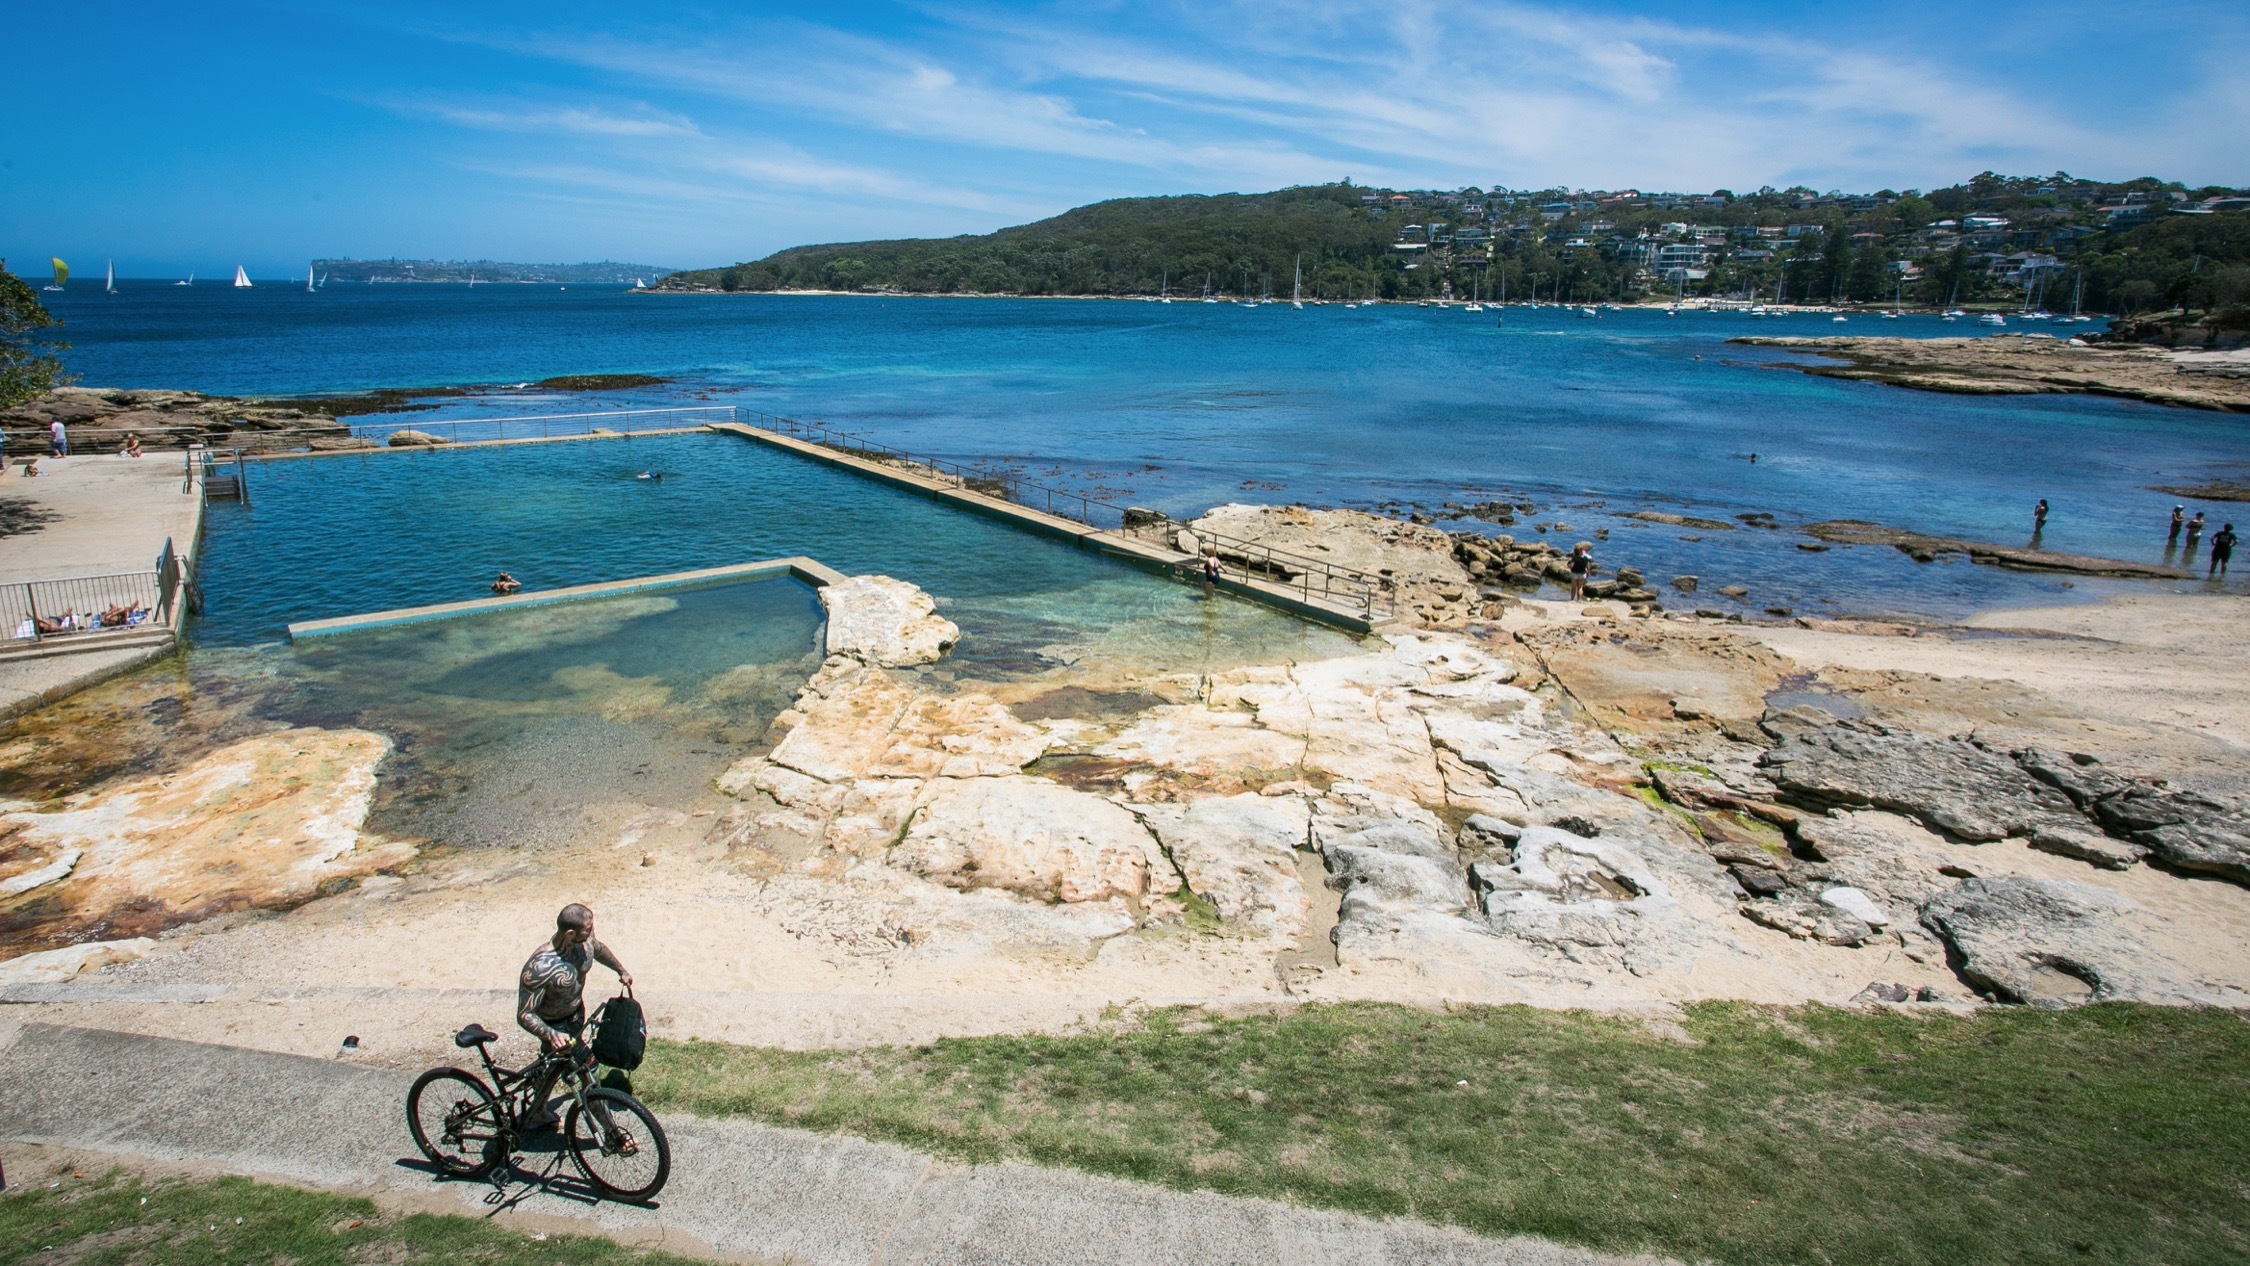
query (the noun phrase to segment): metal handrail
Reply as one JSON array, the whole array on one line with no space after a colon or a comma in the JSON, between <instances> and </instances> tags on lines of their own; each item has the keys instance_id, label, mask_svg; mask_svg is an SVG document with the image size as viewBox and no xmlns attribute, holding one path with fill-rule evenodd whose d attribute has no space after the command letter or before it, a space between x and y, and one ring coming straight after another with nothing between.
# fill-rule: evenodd
<instances>
[{"instance_id":1,"label":"metal handrail","mask_svg":"<svg viewBox=\"0 0 2250 1266\"><path fill-rule=\"evenodd\" d=\"M914 465L958 480L963 487L1081 522L1101 530L1111 530L1096 518L1097 510L1117 518L1116 530L1125 531L1125 508L1105 499L1039 484L1005 469L968 466L918 454L819 423L812 423L738 406L735 413L755 417L762 427L853 454ZM1358 606L1370 620L1395 612L1395 583L1389 579L1252 541L1202 529L1191 529L1198 539L1215 545L1222 556L1236 562L1247 578L1294 588L1306 599L1335 604L1339 599Z\"/></svg>"},{"instance_id":2,"label":"metal handrail","mask_svg":"<svg viewBox=\"0 0 2250 1266\"><path fill-rule=\"evenodd\" d=\"M552 438L556 435L590 434L597 429L621 430L628 435L643 430L680 429L680 424L691 426L736 419L734 406L687 406L610 411L443 419L396 418L386 421L349 424L352 438L383 438L403 429L438 434L443 427L453 442L461 442L461 428L492 429L491 439L507 439L511 423L524 433L520 438L530 438L530 424L538 424L537 438ZM664 426L636 426L635 419L659 418ZM597 428L594 423L623 423L622 427L607 425Z\"/></svg>"}]
</instances>

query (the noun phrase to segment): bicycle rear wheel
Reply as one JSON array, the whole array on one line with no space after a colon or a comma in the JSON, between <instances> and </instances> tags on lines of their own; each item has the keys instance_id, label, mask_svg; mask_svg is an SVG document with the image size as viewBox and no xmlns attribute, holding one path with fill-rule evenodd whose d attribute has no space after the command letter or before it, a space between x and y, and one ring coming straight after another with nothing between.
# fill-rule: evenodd
<instances>
[{"instance_id":1,"label":"bicycle rear wheel","mask_svg":"<svg viewBox=\"0 0 2250 1266\"><path fill-rule=\"evenodd\" d=\"M629 1200L651 1199L667 1182L670 1160L668 1140L658 1120L635 1097L612 1089L593 1089L585 1095L589 1113L573 1102L564 1121L565 1140L575 1161L586 1177L610 1195Z\"/></svg>"},{"instance_id":2,"label":"bicycle rear wheel","mask_svg":"<svg viewBox=\"0 0 2250 1266\"><path fill-rule=\"evenodd\" d=\"M426 1072L414 1082L407 1099L407 1119L414 1141L425 1156L447 1175L481 1178L505 1158L505 1147L501 1105L487 1086L473 1074L454 1067L440 1067Z\"/></svg>"}]
</instances>

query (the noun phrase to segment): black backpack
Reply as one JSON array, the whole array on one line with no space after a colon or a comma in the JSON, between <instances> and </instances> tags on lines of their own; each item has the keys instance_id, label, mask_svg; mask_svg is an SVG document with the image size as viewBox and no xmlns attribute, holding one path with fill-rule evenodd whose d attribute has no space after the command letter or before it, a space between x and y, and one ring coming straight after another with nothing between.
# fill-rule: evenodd
<instances>
[{"instance_id":1,"label":"black backpack","mask_svg":"<svg viewBox=\"0 0 2250 1266\"><path fill-rule=\"evenodd\" d=\"M643 1062L646 1040L646 1028L643 1009L630 995L611 998L598 1012L596 1031L591 1046L597 1062L615 1069L633 1070Z\"/></svg>"}]
</instances>

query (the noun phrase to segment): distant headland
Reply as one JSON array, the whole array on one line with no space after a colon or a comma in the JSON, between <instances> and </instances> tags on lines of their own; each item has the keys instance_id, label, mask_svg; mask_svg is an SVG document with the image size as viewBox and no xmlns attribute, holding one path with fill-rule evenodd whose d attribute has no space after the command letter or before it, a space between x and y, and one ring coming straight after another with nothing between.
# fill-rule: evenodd
<instances>
[{"instance_id":1,"label":"distant headland","mask_svg":"<svg viewBox=\"0 0 2250 1266\"><path fill-rule=\"evenodd\" d=\"M486 260L468 261L333 258L312 260L312 267L333 282L360 283L410 283L414 282L483 283L612 284L654 283L674 270L651 265L608 261L570 264L522 264Z\"/></svg>"}]
</instances>

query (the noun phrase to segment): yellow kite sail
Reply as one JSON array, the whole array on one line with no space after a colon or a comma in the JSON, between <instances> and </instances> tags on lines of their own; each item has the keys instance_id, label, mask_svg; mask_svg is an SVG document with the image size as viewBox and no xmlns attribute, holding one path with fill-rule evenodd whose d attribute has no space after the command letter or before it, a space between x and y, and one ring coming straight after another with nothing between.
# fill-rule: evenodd
<instances>
[{"instance_id":1,"label":"yellow kite sail","mask_svg":"<svg viewBox=\"0 0 2250 1266\"><path fill-rule=\"evenodd\" d=\"M54 285L59 289L67 283L69 268L65 261L51 257L54 275Z\"/></svg>"}]
</instances>

